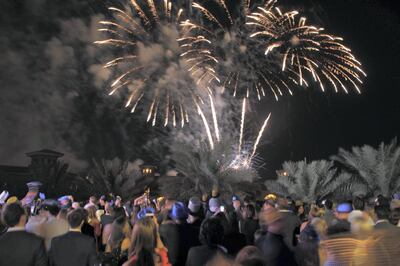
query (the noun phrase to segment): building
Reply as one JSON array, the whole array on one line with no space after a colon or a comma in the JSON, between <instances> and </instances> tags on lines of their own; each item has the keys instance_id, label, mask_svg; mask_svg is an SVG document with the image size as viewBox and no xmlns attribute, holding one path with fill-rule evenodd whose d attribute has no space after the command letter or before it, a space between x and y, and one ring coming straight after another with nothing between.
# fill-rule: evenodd
<instances>
[{"instance_id":1,"label":"building","mask_svg":"<svg viewBox=\"0 0 400 266\"><path fill-rule=\"evenodd\" d=\"M59 159L65 154L47 149L42 150L26 153L26 156L30 157L30 164L27 166L16 166L0 165L0 191L7 190L13 195L20 197L24 196L27 191L26 183L37 180L40 181L45 181L52 177L55 174L66 174L70 175L72 174L67 172L68 165L62 163ZM64 173L60 173L61 169Z\"/></svg>"}]
</instances>

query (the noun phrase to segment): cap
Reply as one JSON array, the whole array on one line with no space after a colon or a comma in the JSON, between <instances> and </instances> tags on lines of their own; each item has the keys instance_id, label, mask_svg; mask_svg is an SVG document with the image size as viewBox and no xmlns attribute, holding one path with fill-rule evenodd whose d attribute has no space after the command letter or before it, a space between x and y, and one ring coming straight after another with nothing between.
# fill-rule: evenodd
<instances>
[{"instance_id":1,"label":"cap","mask_svg":"<svg viewBox=\"0 0 400 266\"><path fill-rule=\"evenodd\" d=\"M39 191L39 190L42 185L42 183L38 181L33 181L28 183L27 182L28 190L31 191Z\"/></svg>"},{"instance_id":2,"label":"cap","mask_svg":"<svg viewBox=\"0 0 400 266\"><path fill-rule=\"evenodd\" d=\"M13 203L18 202L18 198L15 196L13 196L9 198L8 199L6 202L8 204L9 204Z\"/></svg>"},{"instance_id":3,"label":"cap","mask_svg":"<svg viewBox=\"0 0 400 266\"><path fill-rule=\"evenodd\" d=\"M232 197L232 201L240 201L240 199L237 195L233 195Z\"/></svg>"},{"instance_id":4,"label":"cap","mask_svg":"<svg viewBox=\"0 0 400 266\"><path fill-rule=\"evenodd\" d=\"M265 202L267 200L271 200L276 201L277 200L277 196L273 194L267 194L264 198Z\"/></svg>"},{"instance_id":5,"label":"cap","mask_svg":"<svg viewBox=\"0 0 400 266\"><path fill-rule=\"evenodd\" d=\"M191 197L188 204L189 213L192 215L195 215L199 213L201 206L201 202L199 198L197 197Z\"/></svg>"},{"instance_id":6,"label":"cap","mask_svg":"<svg viewBox=\"0 0 400 266\"><path fill-rule=\"evenodd\" d=\"M188 217L188 210L185 205L181 202L177 202L173 204L170 216L172 219L179 220L186 220Z\"/></svg>"},{"instance_id":7,"label":"cap","mask_svg":"<svg viewBox=\"0 0 400 266\"><path fill-rule=\"evenodd\" d=\"M339 213L350 213L353 209L351 204L349 203L341 203L337 205L336 210Z\"/></svg>"},{"instance_id":8,"label":"cap","mask_svg":"<svg viewBox=\"0 0 400 266\"><path fill-rule=\"evenodd\" d=\"M220 207L220 203L218 198L211 198L209 201L209 207L210 211L214 213L215 212L217 212Z\"/></svg>"},{"instance_id":9,"label":"cap","mask_svg":"<svg viewBox=\"0 0 400 266\"><path fill-rule=\"evenodd\" d=\"M142 219L146 217L153 217L155 213L155 210L154 209L150 207L148 207L141 209L137 214L137 219L141 220Z\"/></svg>"}]
</instances>

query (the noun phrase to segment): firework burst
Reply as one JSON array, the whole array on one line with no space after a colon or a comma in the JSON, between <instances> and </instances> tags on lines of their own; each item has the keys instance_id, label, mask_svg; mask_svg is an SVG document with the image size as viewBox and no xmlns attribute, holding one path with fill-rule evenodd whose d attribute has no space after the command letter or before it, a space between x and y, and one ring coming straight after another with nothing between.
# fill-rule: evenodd
<instances>
[{"instance_id":1,"label":"firework burst","mask_svg":"<svg viewBox=\"0 0 400 266\"><path fill-rule=\"evenodd\" d=\"M189 121L189 113L200 110L197 103L207 101L210 91L208 87L216 78L215 71L209 62L214 60L205 49L199 49L204 40L200 37L191 38L189 44L187 38L183 37L183 29L179 26L184 17L184 10L176 8L170 0L152 0L140 1L132 0L124 7L109 7L112 19L100 22L101 27L99 31L106 33L108 38L94 43L101 45L108 45L114 47L115 57L104 65L105 68L113 68L116 76L111 85L110 96L123 88L128 92L125 107L130 109L132 113L140 106L147 112L147 121L155 125L160 119L165 127L171 123L174 127L178 124L182 126ZM187 48L184 52L180 46Z\"/></svg>"},{"instance_id":2,"label":"firework burst","mask_svg":"<svg viewBox=\"0 0 400 266\"><path fill-rule=\"evenodd\" d=\"M265 6L256 8L259 10L249 15L247 25L252 26L255 32L249 36L264 43L265 56L277 55L281 58L280 63L282 71L295 75L298 79L293 82L300 85L307 84L305 73L309 73L314 81L318 83L322 91L325 91L325 81L331 84L337 93L339 86L348 94L348 83L359 93L361 92L358 86L363 83L361 77L366 76L365 72L361 69L361 64L354 56L349 48L342 44L342 38L331 35L325 33L323 28L307 25L305 17L299 17L297 11L292 11L284 13L278 8L274 6L277 0L273 0L268 2Z\"/></svg>"},{"instance_id":3,"label":"firework burst","mask_svg":"<svg viewBox=\"0 0 400 266\"><path fill-rule=\"evenodd\" d=\"M221 79L222 86L231 90L234 96L239 94L249 97L254 94L259 99L268 92L272 93L276 100L285 93L292 95L292 87L303 86L308 87L310 79L318 83L322 90L325 91L325 83L330 83L337 93L339 86L347 93L349 84L360 94L360 85L365 74L361 67L361 63L356 59L349 48L342 44L342 39L338 37L324 33L324 29L306 24L306 19L298 16L298 11L282 12L276 5L277 0L262 1L242 0L238 2L225 0L216 0L207 2L203 5L194 2L193 7L203 15L203 22L198 24L191 21L183 21L182 26L195 38L201 38L205 40L203 47L217 60L213 62Z\"/></svg>"}]
</instances>

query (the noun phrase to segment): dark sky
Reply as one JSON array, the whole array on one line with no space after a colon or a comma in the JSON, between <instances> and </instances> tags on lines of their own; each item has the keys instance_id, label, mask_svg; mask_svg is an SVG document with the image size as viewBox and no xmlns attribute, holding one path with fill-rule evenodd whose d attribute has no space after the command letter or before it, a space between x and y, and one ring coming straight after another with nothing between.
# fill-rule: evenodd
<instances>
[{"instance_id":1,"label":"dark sky","mask_svg":"<svg viewBox=\"0 0 400 266\"><path fill-rule=\"evenodd\" d=\"M83 153L77 154L80 148L92 152L98 152L99 157L106 155L115 156L122 150L128 155L137 148L126 149L125 144L134 139L131 143L143 143L141 133L135 131L139 122L118 109L117 103L99 97L99 91L85 90L88 85L104 89L102 76L97 74L100 62L96 60L96 52L86 44L97 27L90 15L101 12L95 0L83 1L17 0L0 2L0 30L5 33L0 38L0 48L4 53L0 65L0 164L25 164L23 153L40 148L54 148L70 154L69 159L75 161L77 166L86 164L79 161L88 154ZM400 80L400 10L396 0L279 0L279 6L295 7L306 13L310 21L323 27L330 33L344 37L344 43L352 49L357 59L361 61L368 75L360 95L353 91L348 95L330 90L322 94L317 86L306 91L297 90L293 97L284 97L278 103L264 99L258 107L260 122L270 110L273 114L267 133L263 139L265 145L258 150L266 163L264 173L270 175L284 160L327 159L341 147L348 149L355 145L369 144L375 146L382 141L387 142L400 134L399 84ZM82 95L89 96L94 101L84 102ZM79 48L73 47L77 40L83 43ZM81 72L87 72L94 76L89 79Z\"/></svg>"},{"instance_id":2,"label":"dark sky","mask_svg":"<svg viewBox=\"0 0 400 266\"><path fill-rule=\"evenodd\" d=\"M355 55L362 63L368 75L362 88L362 94L359 95L353 91L348 96L343 93L336 94L332 91L324 94L316 88L311 91L297 93L295 97L287 98L279 104L264 103L264 108L273 110L273 120L270 126L270 144L261 148L261 154L265 156L268 170L276 169L283 160L319 159L326 158L337 152L339 147L350 148L355 145L369 144L375 146L382 141L387 142L400 134L400 103L400 70L399 66L400 54L400 10L398 1L359 0L289 1L282 2L294 3L303 2L306 11L316 3L318 3L316 22L330 32L343 37L346 45L350 47Z\"/></svg>"}]
</instances>

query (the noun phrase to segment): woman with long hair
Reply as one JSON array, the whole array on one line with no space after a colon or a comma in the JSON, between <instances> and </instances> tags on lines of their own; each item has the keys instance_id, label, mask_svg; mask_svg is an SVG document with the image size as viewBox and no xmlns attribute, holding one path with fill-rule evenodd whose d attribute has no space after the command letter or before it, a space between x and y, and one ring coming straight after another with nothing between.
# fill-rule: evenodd
<instances>
[{"instance_id":1,"label":"woman with long hair","mask_svg":"<svg viewBox=\"0 0 400 266\"><path fill-rule=\"evenodd\" d=\"M160 238L158 231L158 226L156 222L154 217L150 216L144 217L144 218L137 220L132 231L131 245L129 250L130 258L123 266L171 266L168 261L167 250L164 246Z\"/></svg>"}]
</instances>

